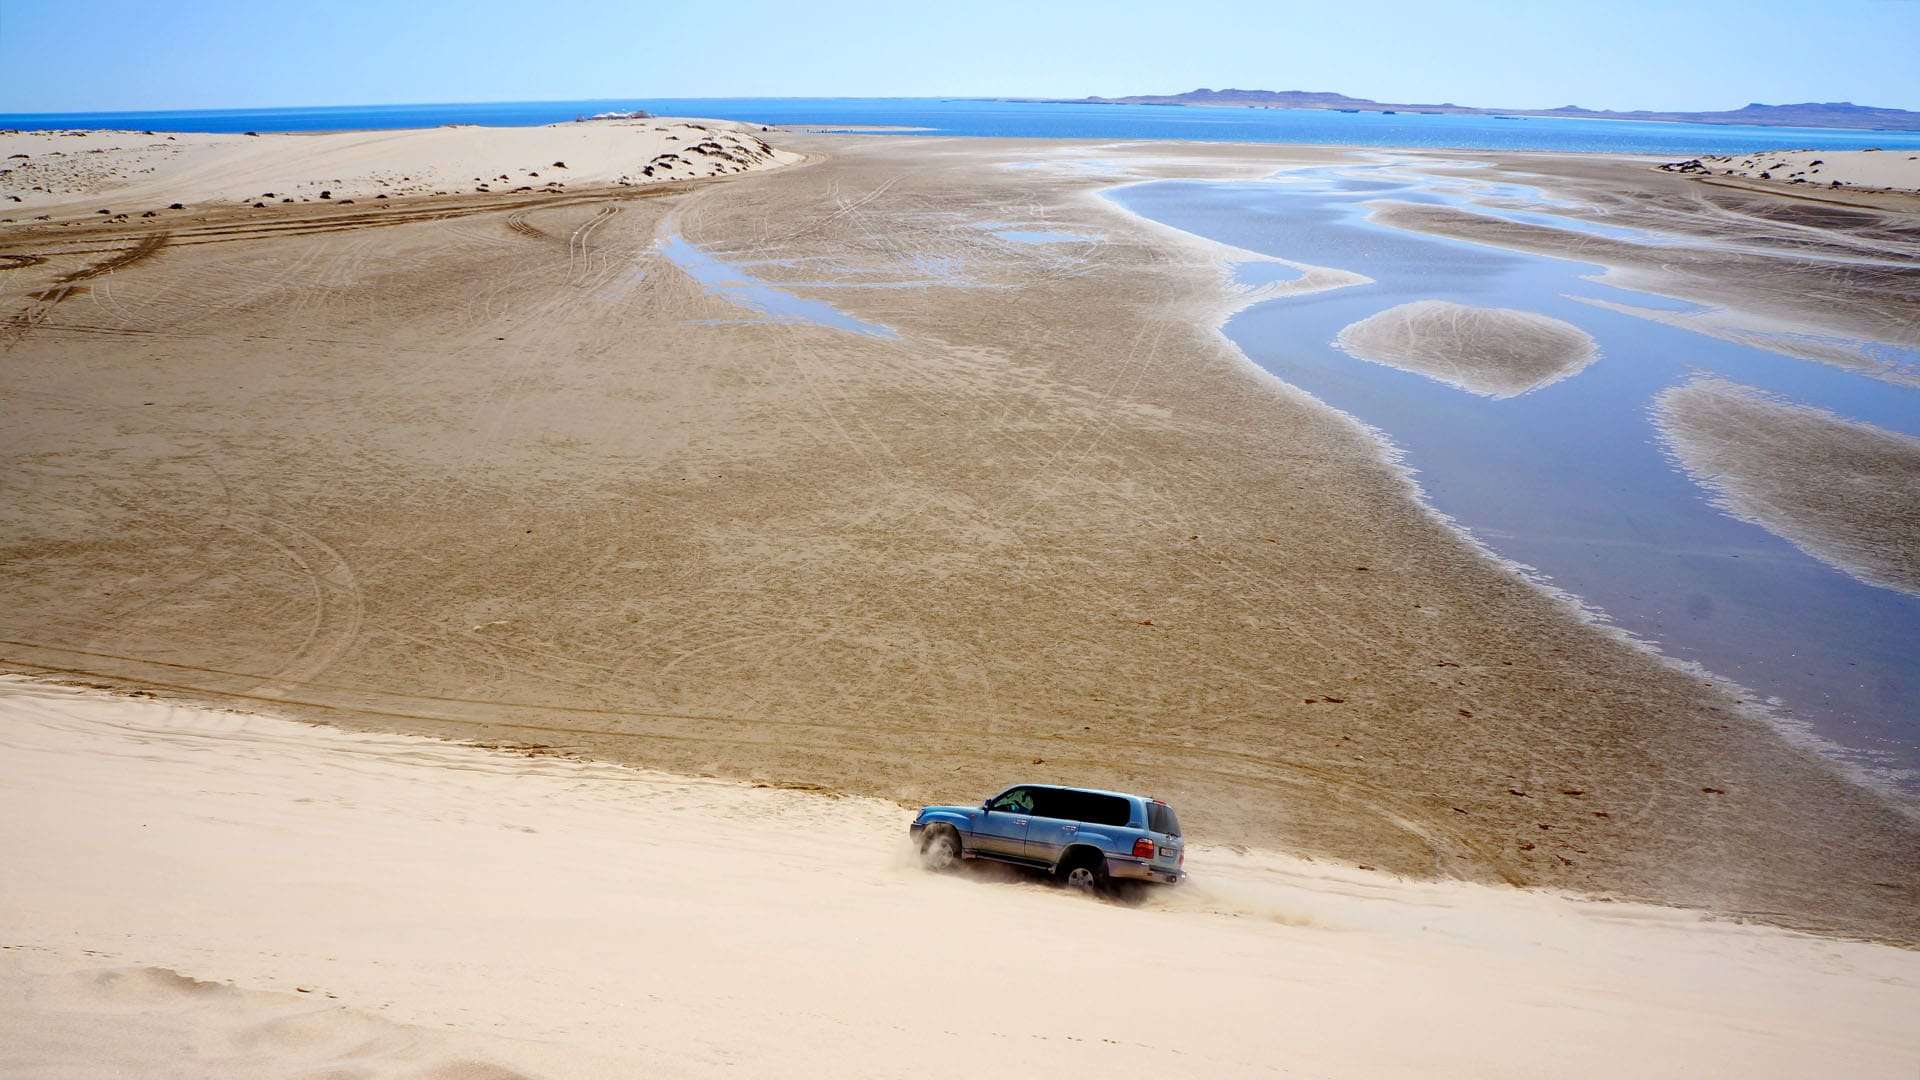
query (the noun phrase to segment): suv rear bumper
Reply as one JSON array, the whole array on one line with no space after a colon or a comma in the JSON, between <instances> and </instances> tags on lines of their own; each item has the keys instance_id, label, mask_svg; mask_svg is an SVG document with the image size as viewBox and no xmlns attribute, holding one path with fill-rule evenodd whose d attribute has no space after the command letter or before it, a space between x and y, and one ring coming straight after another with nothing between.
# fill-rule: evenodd
<instances>
[{"instance_id":1,"label":"suv rear bumper","mask_svg":"<svg viewBox=\"0 0 1920 1080\"><path fill-rule=\"evenodd\" d=\"M1184 870L1176 866L1166 866L1125 856L1108 855L1106 860L1109 879L1141 881L1162 884L1177 884L1186 876Z\"/></svg>"}]
</instances>

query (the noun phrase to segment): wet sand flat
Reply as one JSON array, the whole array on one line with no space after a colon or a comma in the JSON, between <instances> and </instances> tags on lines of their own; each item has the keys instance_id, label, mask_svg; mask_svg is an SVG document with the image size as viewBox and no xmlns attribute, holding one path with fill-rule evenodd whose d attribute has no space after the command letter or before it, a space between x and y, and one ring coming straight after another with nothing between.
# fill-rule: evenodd
<instances>
[{"instance_id":1,"label":"wet sand flat","mask_svg":"<svg viewBox=\"0 0 1920 1080\"><path fill-rule=\"evenodd\" d=\"M1908 941L1920 933L1920 827L1745 713L1737 699L1600 630L1472 547L1421 508L1405 475L1360 426L1252 369L1215 327L1247 299L1221 248L1128 215L1095 193L1130 178L1243 177L1340 158L1336 151L783 135L807 163L713 182L535 196L401 200L392 211L302 207L6 232L0 416L9 460L0 507L0 658L5 667L326 721L910 801L963 799L1018 778L1140 789L1175 800L1196 835L1406 873L1573 888ZM661 248L674 237L777 288L893 333L860 333L742 305L688 276ZM1076 244L1012 244L976 223L1004 222L1098 239Z\"/></svg>"},{"instance_id":2,"label":"wet sand flat","mask_svg":"<svg viewBox=\"0 0 1920 1080\"><path fill-rule=\"evenodd\" d=\"M1646 257L1698 258L1726 240L1620 222L1575 193L1541 189L1515 170L1377 156L1366 163L1294 170L1255 182L1167 181L1130 186L1111 195L1135 212L1208 239L1355 273L1360 282L1328 293L1276 298L1234 315L1223 331L1261 369L1373 427L1416 474L1424 499L1497 556L1531 568L1625 631L1657 643L1661 653L1729 679L1769 706L1789 736L1826 739L1826 752L1920 798L1920 707L1920 662L1893 644L1920 634L1920 602L1841 575L1765 530L1725 513L1661 450L1649 413L1658 394L1705 371L1913 435L1920 394L1835 364L1800 362L1801 353L1895 364L1902 351L1768 318L1772 329L1744 328L1757 312L1700 305L1657 293L1624 291L1579 253L1584 239L1601 236ZM1556 321L1594 341L1601 356L1566 377L1518 396L1471 396L1425 372L1362 361L1343 348L1358 327L1379 329L1411 359L1445 357L1476 373L1503 356L1475 322L1438 317L1411 334L1407 312L1496 310ZM1377 218L1382 204L1440 207L1495 226L1518 220L1565 245L1565 255L1520 252L1469 239L1432 237ZM1764 261L1743 270L1765 281ZM1796 265L1799 255L1760 256Z\"/></svg>"},{"instance_id":3,"label":"wet sand flat","mask_svg":"<svg viewBox=\"0 0 1920 1080\"><path fill-rule=\"evenodd\" d=\"M1380 222L1457 239L1598 264L1605 283L1677 297L1719 309L1712 331L1736 338L1768 334L1785 352L1903 385L1920 385L1920 363L1836 350L1819 338L1834 335L1910 350L1916 347L1910 313L1920 299L1920 205L1904 195L1892 205L1838 205L1758 191L1695 183L1685 176L1659 172L1645 159L1613 159L1575 155L1459 155L1478 164L1529 184L1541 184L1591 208L1580 216L1665 234L1680 242L1660 245L1477 213L1461 207L1382 201L1373 213ZM1798 338L1809 344L1795 352Z\"/></svg>"},{"instance_id":4,"label":"wet sand flat","mask_svg":"<svg viewBox=\"0 0 1920 1080\"><path fill-rule=\"evenodd\" d=\"M1920 594L1920 439L1842 418L1824 410L1790 403L1723 379L1701 378L1662 393L1654 415L1671 450L1730 513L1765 526L1826 562L1872 584Z\"/></svg>"},{"instance_id":5,"label":"wet sand flat","mask_svg":"<svg viewBox=\"0 0 1920 1080\"><path fill-rule=\"evenodd\" d=\"M1471 392L1497 398L1516 397L1567 378L1594 361L1598 349L1591 336L1565 322L1536 313L1505 309L1482 308L1431 299L1397 306L1345 327L1335 340L1342 349L1359 358L1415 372Z\"/></svg>"}]
</instances>

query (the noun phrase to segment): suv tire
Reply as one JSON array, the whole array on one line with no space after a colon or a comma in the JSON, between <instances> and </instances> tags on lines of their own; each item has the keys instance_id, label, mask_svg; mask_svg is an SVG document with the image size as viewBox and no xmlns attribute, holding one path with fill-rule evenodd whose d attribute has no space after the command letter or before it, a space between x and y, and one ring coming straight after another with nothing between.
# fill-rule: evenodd
<instances>
[{"instance_id":1,"label":"suv tire","mask_svg":"<svg viewBox=\"0 0 1920 1080\"><path fill-rule=\"evenodd\" d=\"M961 859L961 845L957 834L950 826L935 826L928 831L920 852L923 865L929 870L940 872L951 870Z\"/></svg>"},{"instance_id":2,"label":"suv tire","mask_svg":"<svg viewBox=\"0 0 1920 1080\"><path fill-rule=\"evenodd\" d=\"M1090 895L1105 896L1111 889L1104 859L1090 854L1075 855L1072 860L1062 863L1057 872L1058 880L1067 888Z\"/></svg>"}]
</instances>

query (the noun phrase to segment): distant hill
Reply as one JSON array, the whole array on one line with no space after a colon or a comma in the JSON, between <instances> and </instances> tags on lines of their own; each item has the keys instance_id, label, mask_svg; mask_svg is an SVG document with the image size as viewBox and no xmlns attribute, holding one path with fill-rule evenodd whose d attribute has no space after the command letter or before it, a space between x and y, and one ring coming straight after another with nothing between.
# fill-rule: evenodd
<instances>
[{"instance_id":1,"label":"distant hill","mask_svg":"<svg viewBox=\"0 0 1920 1080\"><path fill-rule=\"evenodd\" d=\"M1715 112L1596 111L1570 105L1534 115L1580 116L1609 119L1653 120L1707 123L1896 130L1920 130L1920 112L1858 105L1848 102L1772 104L1751 103L1739 109Z\"/></svg>"},{"instance_id":2,"label":"distant hill","mask_svg":"<svg viewBox=\"0 0 1920 1080\"><path fill-rule=\"evenodd\" d=\"M1086 102L1107 104L1314 109L1352 111L1430 113L1478 115L1579 117L1601 119L1913 131L1920 130L1920 112L1858 105L1848 102L1808 103L1773 105L1753 103L1734 110L1704 112L1596 110L1573 105L1544 110L1477 108L1448 102L1433 104L1386 103L1337 93L1293 90L1283 91L1203 88L1179 94L1084 98Z\"/></svg>"}]
</instances>

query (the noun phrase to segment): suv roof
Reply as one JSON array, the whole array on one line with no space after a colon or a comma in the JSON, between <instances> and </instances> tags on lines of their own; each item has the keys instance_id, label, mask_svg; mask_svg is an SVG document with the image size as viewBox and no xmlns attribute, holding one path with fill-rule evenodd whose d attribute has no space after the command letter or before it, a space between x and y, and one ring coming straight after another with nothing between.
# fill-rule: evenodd
<instances>
[{"instance_id":1,"label":"suv roof","mask_svg":"<svg viewBox=\"0 0 1920 1080\"><path fill-rule=\"evenodd\" d=\"M1022 781L1006 785L1001 791L1005 791L1020 787L1041 787L1060 790L1112 796L1129 799L1137 799L1147 802L1163 801L1149 796L1134 793L1063 784L1032 781Z\"/></svg>"}]
</instances>

